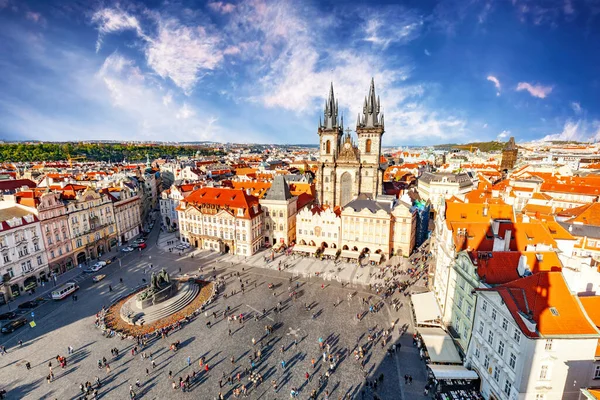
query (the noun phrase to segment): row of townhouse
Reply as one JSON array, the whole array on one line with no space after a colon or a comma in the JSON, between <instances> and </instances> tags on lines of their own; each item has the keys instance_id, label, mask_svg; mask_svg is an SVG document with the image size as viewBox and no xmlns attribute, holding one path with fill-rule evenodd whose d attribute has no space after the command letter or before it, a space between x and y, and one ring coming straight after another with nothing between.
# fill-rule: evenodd
<instances>
[{"instance_id":1,"label":"row of townhouse","mask_svg":"<svg viewBox=\"0 0 600 400\"><path fill-rule=\"evenodd\" d=\"M467 368L475 370L481 379L481 393L485 399L530 400L578 399L583 388L593 385L595 379L600 379L600 368L596 361L600 332L592 320L593 314L582 306L583 302L596 296L585 298L577 295L593 295L600 282L598 271L585 275L563 265L562 259L571 264L574 240L565 229L553 221L539 221L515 216L512 207L500 204L449 203L438 216L435 239L432 247L437 259L431 278L433 291L440 307L441 320L453 338Z\"/></svg>"},{"instance_id":2,"label":"row of townhouse","mask_svg":"<svg viewBox=\"0 0 600 400\"><path fill-rule=\"evenodd\" d=\"M12 299L60 274L77 266L98 258L140 234L143 211L139 188L129 182L123 185L96 189L90 186L70 184L41 188L25 189L4 197L0 204L0 217L2 222L7 224L5 230L9 235L0 236L0 242L7 242L7 251L0 265L0 274L3 284L0 290L0 302ZM21 240L29 250L18 252ZM26 222L20 224L15 222L19 218ZM35 254L35 260L26 258Z\"/></svg>"}]
</instances>

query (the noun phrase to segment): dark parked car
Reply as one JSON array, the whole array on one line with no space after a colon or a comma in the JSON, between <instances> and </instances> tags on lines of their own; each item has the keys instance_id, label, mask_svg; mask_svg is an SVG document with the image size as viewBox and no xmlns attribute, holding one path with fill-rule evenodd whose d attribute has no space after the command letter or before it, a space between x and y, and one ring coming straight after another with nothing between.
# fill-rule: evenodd
<instances>
[{"instance_id":1,"label":"dark parked car","mask_svg":"<svg viewBox=\"0 0 600 400\"><path fill-rule=\"evenodd\" d=\"M19 309L30 309L34 308L38 306L38 302L34 301L36 300L31 300L20 304L18 306Z\"/></svg>"},{"instance_id":2,"label":"dark parked car","mask_svg":"<svg viewBox=\"0 0 600 400\"><path fill-rule=\"evenodd\" d=\"M14 318L18 315L14 312L8 312L0 314L0 320L9 320Z\"/></svg>"},{"instance_id":3,"label":"dark parked car","mask_svg":"<svg viewBox=\"0 0 600 400\"><path fill-rule=\"evenodd\" d=\"M1 332L4 334L11 333L22 326L23 326L27 323L27 319L23 317L22 317L8 323L2 327Z\"/></svg>"}]
</instances>

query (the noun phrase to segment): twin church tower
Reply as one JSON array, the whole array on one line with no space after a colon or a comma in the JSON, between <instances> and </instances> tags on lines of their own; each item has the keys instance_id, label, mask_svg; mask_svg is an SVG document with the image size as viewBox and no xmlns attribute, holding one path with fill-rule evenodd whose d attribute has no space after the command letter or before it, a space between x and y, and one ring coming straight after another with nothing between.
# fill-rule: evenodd
<instances>
[{"instance_id":1,"label":"twin church tower","mask_svg":"<svg viewBox=\"0 0 600 400\"><path fill-rule=\"evenodd\" d=\"M344 133L343 117L338 118L338 104L335 98L332 84L325 106L324 115L324 120L320 120L318 130L320 138L319 167L317 173L317 195L319 203L334 206L344 206L360 194L365 194L374 198L382 192L383 169L380 168L381 142L384 131L384 118L380 110L380 99L375 93L374 79L372 79L368 95L364 101L362 114L358 115L356 130L358 145L351 137L349 128Z\"/></svg>"}]
</instances>

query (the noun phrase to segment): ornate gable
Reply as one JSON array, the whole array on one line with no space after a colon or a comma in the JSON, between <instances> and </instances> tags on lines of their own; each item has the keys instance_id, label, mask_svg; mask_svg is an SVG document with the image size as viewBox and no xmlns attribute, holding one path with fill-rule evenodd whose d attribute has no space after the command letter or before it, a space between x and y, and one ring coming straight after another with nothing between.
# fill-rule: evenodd
<instances>
[{"instance_id":1,"label":"ornate gable","mask_svg":"<svg viewBox=\"0 0 600 400\"><path fill-rule=\"evenodd\" d=\"M359 163L359 150L352 141L350 135L345 135L342 147L337 159L338 162L353 163Z\"/></svg>"}]
</instances>

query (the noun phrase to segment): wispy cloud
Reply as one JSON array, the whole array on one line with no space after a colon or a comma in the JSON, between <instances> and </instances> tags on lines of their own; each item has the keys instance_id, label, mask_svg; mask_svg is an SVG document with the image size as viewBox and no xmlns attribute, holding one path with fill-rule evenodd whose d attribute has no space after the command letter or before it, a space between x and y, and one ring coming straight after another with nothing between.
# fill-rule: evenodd
<instances>
[{"instance_id":1,"label":"wispy cloud","mask_svg":"<svg viewBox=\"0 0 600 400\"><path fill-rule=\"evenodd\" d=\"M546 86L539 84L533 84L526 82L519 82L516 88L517 91L521 91L526 90L531 96L543 99L545 98L552 92L553 88L552 86Z\"/></svg>"},{"instance_id":2,"label":"wispy cloud","mask_svg":"<svg viewBox=\"0 0 600 400\"><path fill-rule=\"evenodd\" d=\"M581 114L582 110L580 103L576 102L572 102L571 105L572 110L573 108L574 113L578 115Z\"/></svg>"},{"instance_id":3,"label":"wispy cloud","mask_svg":"<svg viewBox=\"0 0 600 400\"><path fill-rule=\"evenodd\" d=\"M234 4L218 1L216 2L211 2L207 4L209 8L216 12L227 14L233 12L236 8Z\"/></svg>"},{"instance_id":4,"label":"wispy cloud","mask_svg":"<svg viewBox=\"0 0 600 400\"><path fill-rule=\"evenodd\" d=\"M134 30L140 39L143 39L147 65L163 78L169 78L188 95L192 92L194 87L204 74L216 68L223 58L223 51L220 46L220 40L217 36L210 34L201 26L186 26L176 19L163 16L156 12L146 12L153 18L157 25L157 34L145 34L138 19L119 9L104 9L95 13L91 20L97 24L99 33L97 51L101 45L103 35L124 30Z\"/></svg>"},{"instance_id":5,"label":"wispy cloud","mask_svg":"<svg viewBox=\"0 0 600 400\"><path fill-rule=\"evenodd\" d=\"M150 40L146 49L146 57L149 66L163 78L169 78L187 94L191 93L198 80L206 73L214 69L223 60L223 54L219 47L219 39L209 34L199 26L194 28L182 25L177 19L164 19L158 15L158 34Z\"/></svg>"},{"instance_id":6,"label":"wispy cloud","mask_svg":"<svg viewBox=\"0 0 600 400\"><path fill-rule=\"evenodd\" d=\"M575 120L569 119L565 122L561 132L545 136L542 140L545 141L596 141L600 140L600 120L596 120L588 121L584 119Z\"/></svg>"},{"instance_id":7,"label":"wispy cloud","mask_svg":"<svg viewBox=\"0 0 600 400\"><path fill-rule=\"evenodd\" d=\"M496 95L499 96L500 96L501 85L499 79L492 75L488 75L490 76L487 76L487 80L493 82L497 90Z\"/></svg>"},{"instance_id":8,"label":"wispy cloud","mask_svg":"<svg viewBox=\"0 0 600 400\"><path fill-rule=\"evenodd\" d=\"M387 10L375 13L368 17L364 25L364 40L384 49L393 43L404 43L413 39L418 36L423 25L423 19L419 16L402 8L394 7Z\"/></svg>"},{"instance_id":9,"label":"wispy cloud","mask_svg":"<svg viewBox=\"0 0 600 400\"><path fill-rule=\"evenodd\" d=\"M510 135L510 131L508 130L504 130L498 134L496 139L499 141L501 141L506 138Z\"/></svg>"},{"instance_id":10,"label":"wispy cloud","mask_svg":"<svg viewBox=\"0 0 600 400\"><path fill-rule=\"evenodd\" d=\"M104 8L94 13L91 20L97 25L98 33L99 31L96 46L97 53L101 48L104 35L127 30L134 30L141 38L146 38L142 30L139 22L137 18L117 8Z\"/></svg>"},{"instance_id":11,"label":"wispy cloud","mask_svg":"<svg viewBox=\"0 0 600 400\"><path fill-rule=\"evenodd\" d=\"M524 23L529 22L535 25L549 25L555 27L562 21L572 21L577 11L571 0L546 0L542 1L532 0L511 0L514 6L519 20ZM583 1L578 3L580 9L594 9L594 1Z\"/></svg>"},{"instance_id":12,"label":"wispy cloud","mask_svg":"<svg viewBox=\"0 0 600 400\"><path fill-rule=\"evenodd\" d=\"M431 53L426 49L424 49L424 54L428 56L431 56Z\"/></svg>"},{"instance_id":13,"label":"wispy cloud","mask_svg":"<svg viewBox=\"0 0 600 400\"><path fill-rule=\"evenodd\" d=\"M175 100L171 93L165 93L161 86L144 75L134 61L116 52L107 57L96 76L104 84L110 95L113 107L124 113L137 124L136 130L140 136L149 138L162 136L170 140L202 140L215 139L220 128L214 123L208 130L203 120L199 118L197 110L187 102L179 102ZM217 118L215 116L207 115L207 117Z\"/></svg>"}]
</instances>

